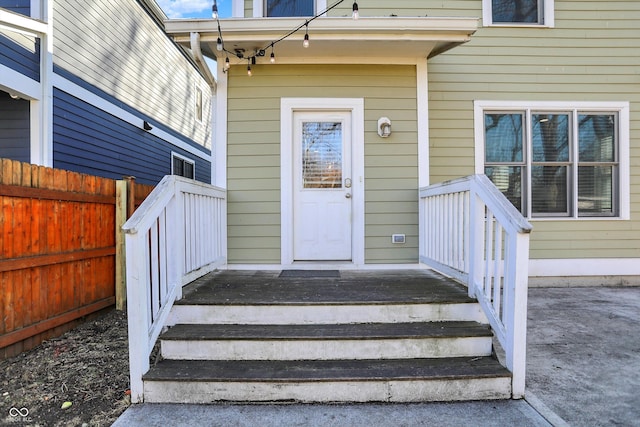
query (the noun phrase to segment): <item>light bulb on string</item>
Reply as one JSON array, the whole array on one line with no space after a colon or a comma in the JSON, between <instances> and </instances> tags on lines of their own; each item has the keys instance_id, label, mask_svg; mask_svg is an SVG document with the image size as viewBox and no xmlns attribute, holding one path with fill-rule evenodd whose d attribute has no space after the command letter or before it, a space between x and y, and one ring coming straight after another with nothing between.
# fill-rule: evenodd
<instances>
[{"instance_id":1,"label":"light bulb on string","mask_svg":"<svg viewBox=\"0 0 640 427\"><path fill-rule=\"evenodd\" d=\"M223 51L223 42L221 38L219 36L217 39L217 46L216 44L217 51Z\"/></svg>"},{"instance_id":2,"label":"light bulb on string","mask_svg":"<svg viewBox=\"0 0 640 427\"><path fill-rule=\"evenodd\" d=\"M247 74L250 78L252 75L251 62L249 61L247 68Z\"/></svg>"},{"instance_id":3,"label":"light bulb on string","mask_svg":"<svg viewBox=\"0 0 640 427\"><path fill-rule=\"evenodd\" d=\"M309 23L305 24L305 34L303 42L303 46L304 48L308 48L309 46L309 41L308 28L308 24Z\"/></svg>"},{"instance_id":4,"label":"light bulb on string","mask_svg":"<svg viewBox=\"0 0 640 427\"><path fill-rule=\"evenodd\" d=\"M229 70L230 66L230 62L228 57L226 57L224 67L224 71Z\"/></svg>"},{"instance_id":5,"label":"light bulb on string","mask_svg":"<svg viewBox=\"0 0 640 427\"><path fill-rule=\"evenodd\" d=\"M270 63L273 64L276 62L274 51L273 43L272 42L271 46Z\"/></svg>"},{"instance_id":6,"label":"light bulb on string","mask_svg":"<svg viewBox=\"0 0 640 427\"><path fill-rule=\"evenodd\" d=\"M217 0L214 0L212 8L212 18L217 20L219 15L218 14Z\"/></svg>"},{"instance_id":7,"label":"light bulb on string","mask_svg":"<svg viewBox=\"0 0 640 427\"><path fill-rule=\"evenodd\" d=\"M359 19L359 10L357 2L354 1L352 8L352 18L355 20Z\"/></svg>"}]
</instances>

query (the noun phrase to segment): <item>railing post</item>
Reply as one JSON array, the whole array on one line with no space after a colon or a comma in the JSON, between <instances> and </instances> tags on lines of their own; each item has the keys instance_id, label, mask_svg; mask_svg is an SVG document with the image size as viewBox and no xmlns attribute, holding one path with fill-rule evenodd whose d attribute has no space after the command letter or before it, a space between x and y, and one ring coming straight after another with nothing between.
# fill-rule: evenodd
<instances>
[{"instance_id":1,"label":"railing post","mask_svg":"<svg viewBox=\"0 0 640 427\"><path fill-rule=\"evenodd\" d=\"M180 182L175 182L174 197L169 208L167 208L167 238L171 243L169 246L169 251L167 263L167 276L170 284L177 286L176 299L182 299L182 279L185 272L184 262L185 256L185 217L184 194L180 187Z\"/></svg>"},{"instance_id":2,"label":"railing post","mask_svg":"<svg viewBox=\"0 0 640 427\"><path fill-rule=\"evenodd\" d=\"M469 246L470 250L469 259L469 275L468 292L469 296L473 298L477 297L477 286L482 284L483 280L484 224L485 209L484 204L480 201L472 183L469 193L469 221L470 241Z\"/></svg>"},{"instance_id":3,"label":"railing post","mask_svg":"<svg viewBox=\"0 0 640 427\"><path fill-rule=\"evenodd\" d=\"M142 403L144 394L142 376L149 369L148 330L150 324L147 291L148 284L144 282L146 277L144 273L145 268L148 264L147 260L148 252L145 247L143 236L136 234L126 234L126 246L130 249L126 250L127 268L128 329L131 399L132 403Z\"/></svg>"},{"instance_id":4,"label":"railing post","mask_svg":"<svg viewBox=\"0 0 640 427\"><path fill-rule=\"evenodd\" d=\"M505 325L507 329L507 348L505 348L507 367L512 373L512 398L517 399L524 397L525 391L526 359L527 300L528 296L528 268L529 234L517 233L511 237L508 250L513 252L508 261L511 264L507 266L505 285L509 287L505 291L505 299L510 302L505 306L512 308L506 313Z\"/></svg>"}]
</instances>

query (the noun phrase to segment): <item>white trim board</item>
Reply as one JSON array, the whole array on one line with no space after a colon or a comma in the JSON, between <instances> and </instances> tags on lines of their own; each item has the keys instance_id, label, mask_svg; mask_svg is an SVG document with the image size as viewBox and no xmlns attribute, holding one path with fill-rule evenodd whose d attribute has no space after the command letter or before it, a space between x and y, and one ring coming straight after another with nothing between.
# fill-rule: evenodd
<instances>
[{"instance_id":1,"label":"white trim board","mask_svg":"<svg viewBox=\"0 0 640 427\"><path fill-rule=\"evenodd\" d=\"M52 86L57 88L86 102L134 126L141 128L143 119L111 103L106 100L57 74L54 73L52 79ZM210 162L212 161L212 156L207 154L188 144L176 137L154 126L148 133L158 137L198 157Z\"/></svg>"},{"instance_id":2,"label":"white trim board","mask_svg":"<svg viewBox=\"0 0 640 427\"><path fill-rule=\"evenodd\" d=\"M633 276L640 275L640 258L606 258L602 259L529 259L529 277L560 277L583 276Z\"/></svg>"},{"instance_id":3,"label":"white trim board","mask_svg":"<svg viewBox=\"0 0 640 427\"><path fill-rule=\"evenodd\" d=\"M352 115L352 176L354 184L352 191L353 196L352 225L352 263L356 265L364 265L364 258L365 222L364 213L364 98L281 98L281 233L281 264L286 265L294 265L293 244L293 179L292 175L293 139L293 111L350 111Z\"/></svg>"},{"instance_id":4,"label":"white trim board","mask_svg":"<svg viewBox=\"0 0 640 427\"><path fill-rule=\"evenodd\" d=\"M369 271L392 270L433 270L424 264L366 264L358 265L351 263L326 263L322 262L314 263L296 263L287 265L281 264L227 264L219 268L221 270L236 270L240 271L263 270L268 271L289 270L293 269L300 270L348 270L352 271L356 270Z\"/></svg>"},{"instance_id":5,"label":"white trim board","mask_svg":"<svg viewBox=\"0 0 640 427\"><path fill-rule=\"evenodd\" d=\"M2 75L2 80L0 83L0 89L11 94L15 94L24 99L35 100L40 100L42 96L41 83L38 82L10 68L0 64L0 75Z\"/></svg>"}]
</instances>

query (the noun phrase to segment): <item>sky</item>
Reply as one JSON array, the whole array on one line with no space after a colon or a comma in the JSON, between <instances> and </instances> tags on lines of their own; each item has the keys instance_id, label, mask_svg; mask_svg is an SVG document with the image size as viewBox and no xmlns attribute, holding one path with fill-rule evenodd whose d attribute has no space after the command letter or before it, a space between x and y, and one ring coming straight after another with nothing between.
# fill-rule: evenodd
<instances>
[{"instance_id":1,"label":"sky","mask_svg":"<svg viewBox=\"0 0 640 427\"><path fill-rule=\"evenodd\" d=\"M210 19L212 10L213 0L156 0L157 3L170 19L187 18L206 18ZM231 17L231 6L232 0L217 0L219 15L222 18Z\"/></svg>"}]
</instances>

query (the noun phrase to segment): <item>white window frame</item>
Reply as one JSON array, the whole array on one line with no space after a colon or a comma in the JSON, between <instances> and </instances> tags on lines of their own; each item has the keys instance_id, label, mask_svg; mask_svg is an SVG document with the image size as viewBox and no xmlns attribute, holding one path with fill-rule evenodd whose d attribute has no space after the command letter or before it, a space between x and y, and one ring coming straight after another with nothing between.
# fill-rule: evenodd
<instances>
[{"instance_id":1,"label":"white window frame","mask_svg":"<svg viewBox=\"0 0 640 427\"><path fill-rule=\"evenodd\" d=\"M264 5L266 0L253 0L253 17L260 18L265 17L265 9ZM319 13L320 11L324 11L327 7L327 0L315 0L315 14Z\"/></svg>"},{"instance_id":2,"label":"white window frame","mask_svg":"<svg viewBox=\"0 0 640 427\"><path fill-rule=\"evenodd\" d=\"M483 0L483 26L508 27L516 27L553 28L555 25L555 0L540 0L544 2L542 18L543 22L539 23L506 23L502 22L498 23L493 23L492 4L492 0Z\"/></svg>"},{"instance_id":3,"label":"white window frame","mask_svg":"<svg viewBox=\"0 0 640 427\"><path fill-rule=\"evenodd\" d=\"M629 151L630 125L630 109L628 102L571 102L557 101L543 102L537 101L531 102L515 101L476 101L474 104L475 171L476 174L484 174L485 165L484 112L493 110L523 112L529 118L532 111L557 112L571 112L616 113L618 117L618 157L619 181L617 190L618 210L618 216L578 216L578 211L576 207L567 217L550 216L531 216L531 194L528 188L525 217L532 220L630 220L630 155ZM527 151L526 156L527 174L525 178L528 186L531 181L531 147L528 141L525 147ZM573 187L570 193L573 201L577 196L577 180L573 180Z\"/></svg>"},{"instance_id":4,"label":"white window frame","mask_svg":"<svg viewBox=\"0 0 640 427\"><path fill-rule=\"evenodd\" d=\"M195 160L192 159L184 156L176 152L171 151L171 174L175 176L174 165L174 158L178 158L182 160L186 163L188 163L192 164L193 168L193 178L188 178L190 179L194 179L195 181L196 173L196 164ZM184 175L179 175L182 176Z\"/></svg>"},{"instance_id":5,"label":"white window frame","mask_svg":"<svg viewBox=\"0 0 640 427\"><path fill-rule=\"evenodd\" d=\"M203 124L204 112L204 92L198 85L194 85L194 118L195 122L201 125ZM198 107L198 93L200 97L200 104Z\"/></svg>"}]
</instances>

